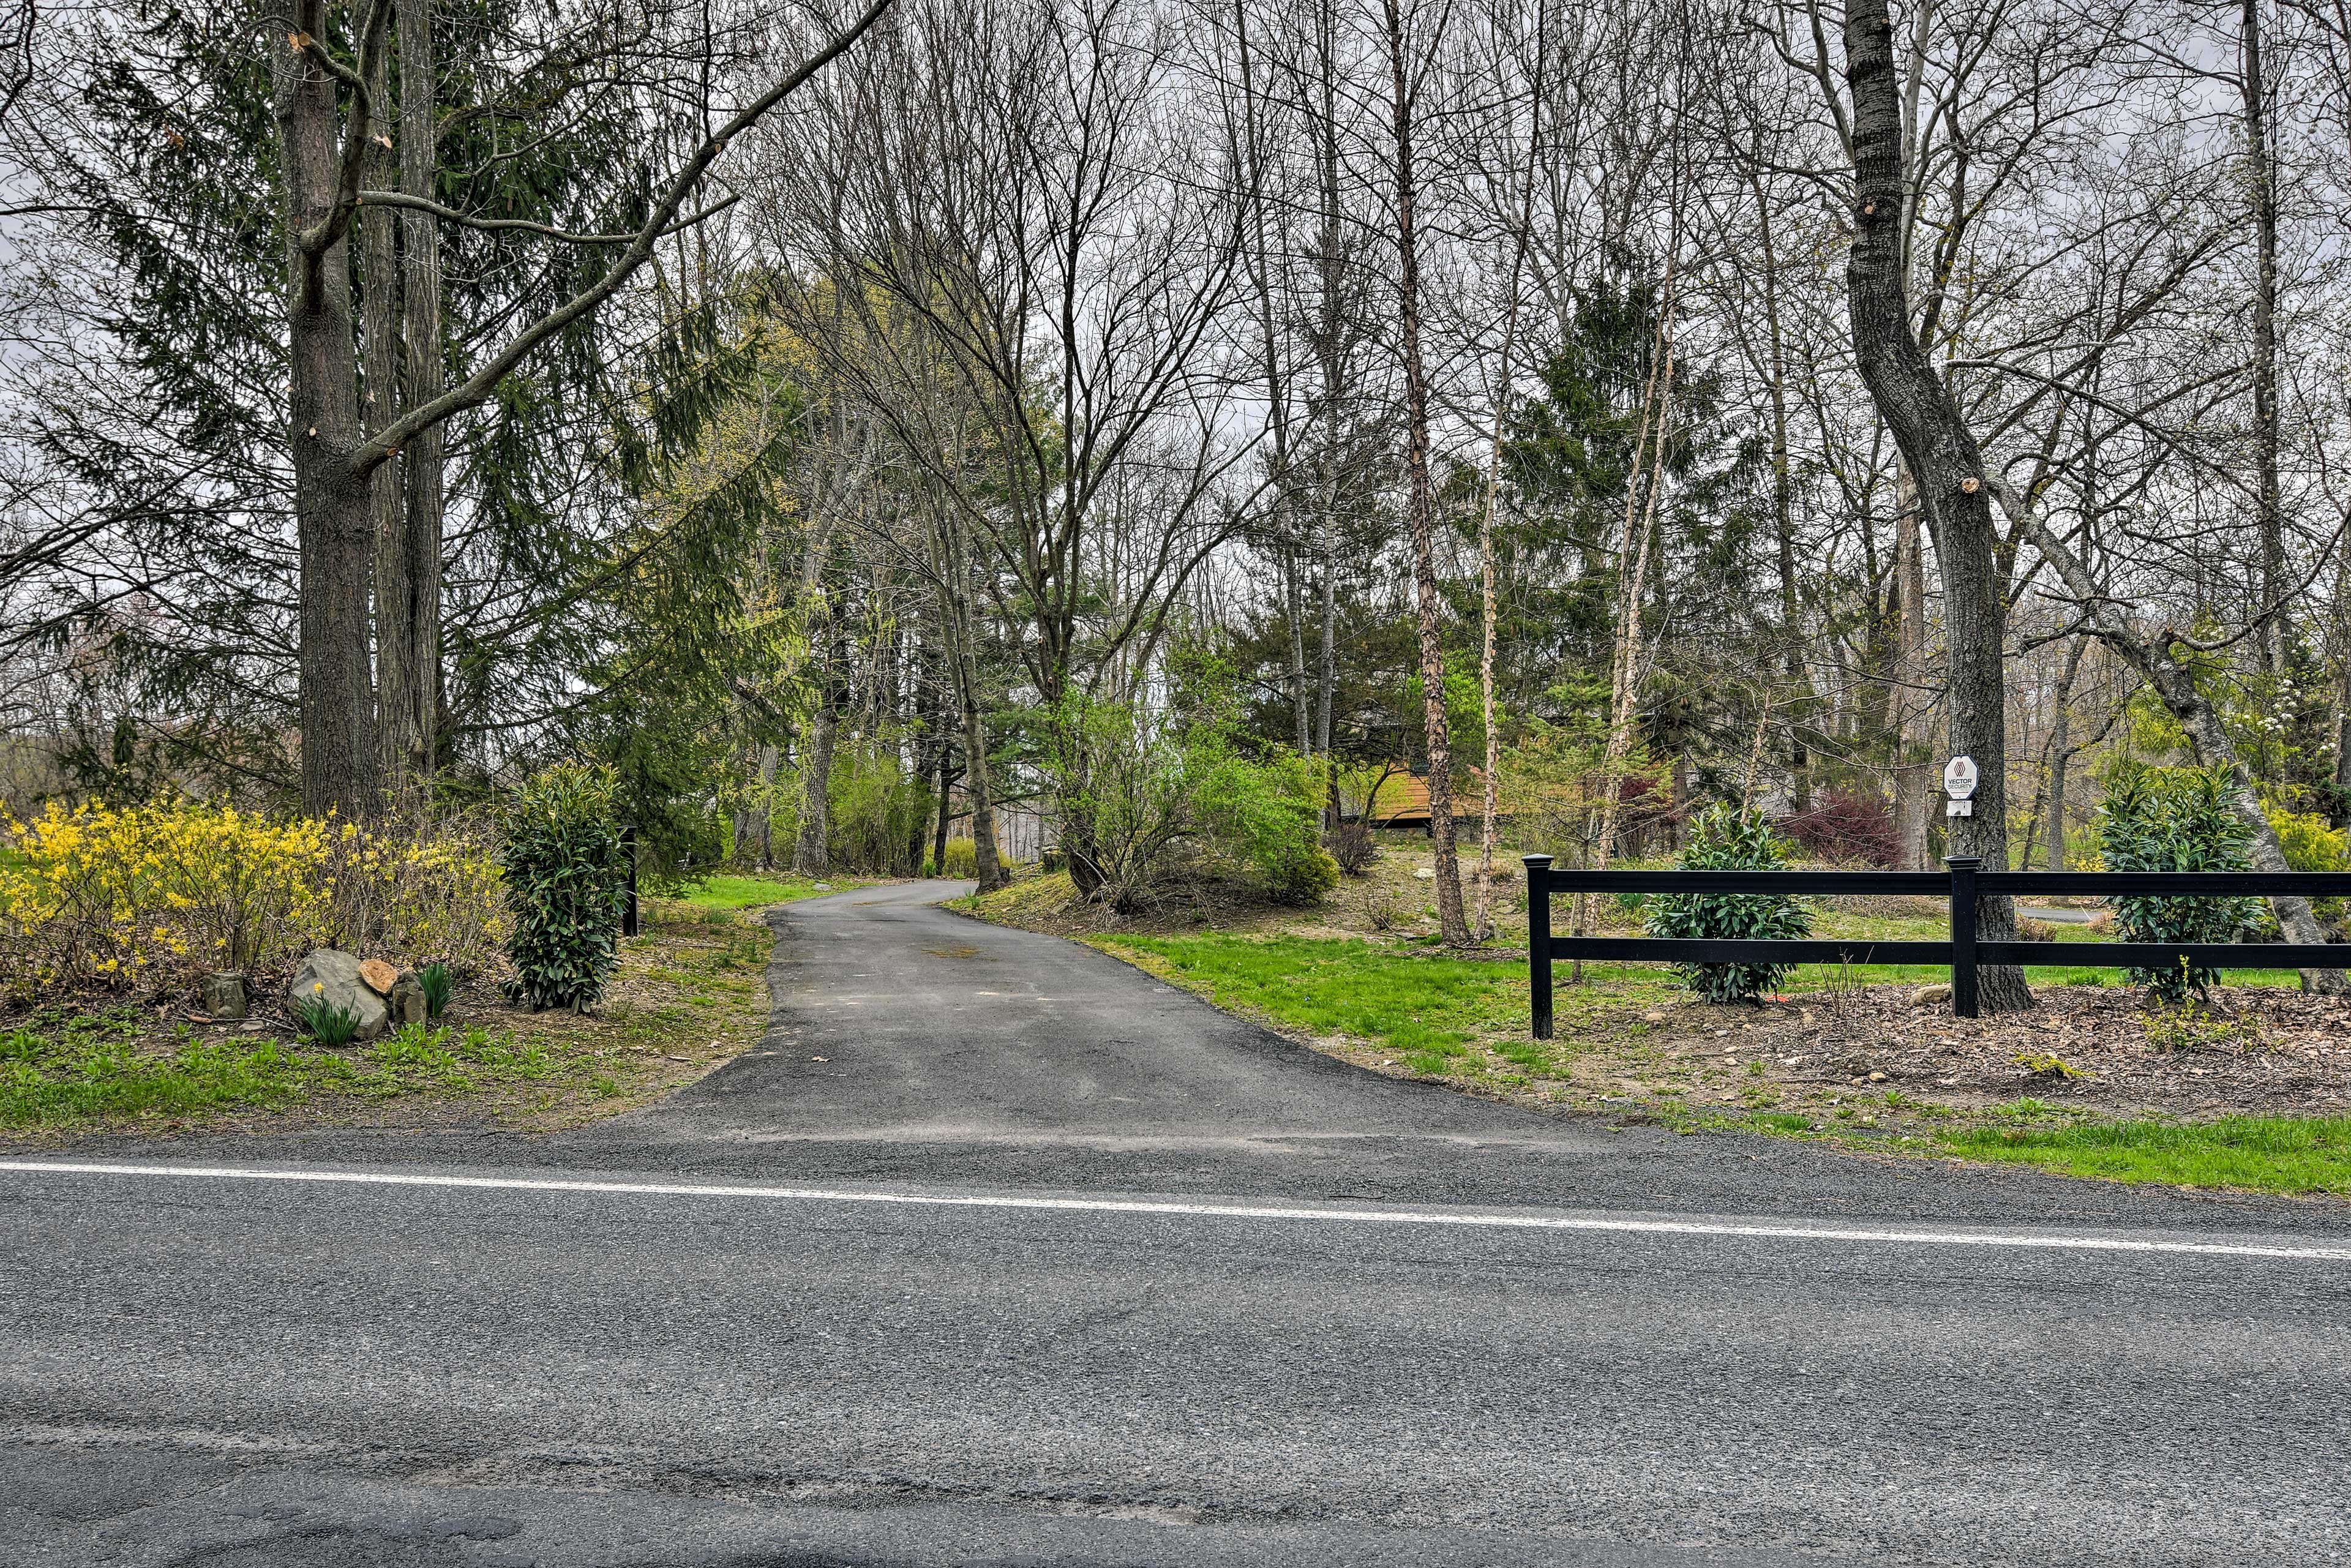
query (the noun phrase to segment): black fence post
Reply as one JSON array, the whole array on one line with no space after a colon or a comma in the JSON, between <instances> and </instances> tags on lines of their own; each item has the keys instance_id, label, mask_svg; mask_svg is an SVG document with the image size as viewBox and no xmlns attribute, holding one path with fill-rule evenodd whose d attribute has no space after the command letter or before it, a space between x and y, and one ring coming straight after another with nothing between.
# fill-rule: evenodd
<instances>
[{"instance_id":1,"label":"black fence post","mask_svg":"<svg viewBox=\"0 0 2351 1568\"><path fill-rule=\"evenodd\" d=\"M1532 1012L1532 1038L1540 1040L1553 1038L1552 957L1550 922L1550 882L1552 856L1546 854L1529 854L1522 857L1526 878L1531 988Z\"/></svg>"},{"instance_id":2,"label":"black fence post","mask_svg":"<svg viewBox=\"0 0 2351 1568\"><path fill-rule=\"evenodd\" d=\"M632 938L640 932L637 860L635 830L632 825L624 825L622 836L623 850L628 861L628 894L622 920L622 936Z\"/></svg>"},{"instance_id":3,"label":"black fence post","mask_svg":"<svg viewBox=\"0 0 2351 1568\"><path fill-rule=\"evenodd\" d=\"M1951 878L1949 920L1952 952L1952 1007L1956 1017L1973 1019L1979 1016L1978 977L1976 946L1977 919L1977 873L1981 862L1978 856L1946 856Z\"/></svg>"}]
</instances>

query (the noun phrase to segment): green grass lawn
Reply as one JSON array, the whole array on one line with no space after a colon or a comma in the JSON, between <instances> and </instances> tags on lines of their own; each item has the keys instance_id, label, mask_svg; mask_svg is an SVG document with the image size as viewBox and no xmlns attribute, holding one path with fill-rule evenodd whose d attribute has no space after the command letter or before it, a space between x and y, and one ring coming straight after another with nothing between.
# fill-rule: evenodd
<instances>
[{"instance_id":1,"label":"green grass lawn","mask_svg":"<svg viewBox=\"0 0 2351 1568\"><path fill-rule=\"evenodd\" d=\"M273 1040L203 1037L183 1027L165 1051L138 1049L147 1022L132 1011L45 1018L0 1034L0 1126L36 1128L97 1120L196 1116L228 1110L277 1110L323 1093L378 1100L413 1092L463 1094L499 1086L549 1080L580 1068L570 1055L484 1029L413 1025L377 1040L335 1052Z\"/></svg>"},{"instance_id":2,"label":"green grass lawn","mask_svg":"<svg viewBox=\"0 0 2351 1568\"><path fill-rule=\"evenodd\" d=\"M1091 938L1094 945L1233 1009L1291 1030L1361 1041L1417 1072L1460 1083L1526 1084L1530 1076L1563 1081L1577 1052L1593 1048L1591 1025L1606 1019L1636 1059L1646 1030L1638 1014L1682 995L1671 972L1656 966L1586 965L1583 984L1555 990L1556 1039L1532 1041L1524 964L1451 957L1421 946L1384 946L1355 939L1111 934ZM1924 1103L1896 1092L1865 1102L1847 1094L1800 1111L1759 1083L1747 1107L1685 1103L1681 1089L1663 1091L1643 1113L1687 1132L1743 1131L1815 1139L1890 1152L2026 1165L2060 1175L2103 1179L2288 1193L2351 1193L2351 1120L2230 1117L2204 1123L2105 1119L2032 1101L1970 1111ZM1921 967L1855 966L1851 980L1872 984L1945 979L1947 971ZM2085 967L2077 982L2067 969L2033 971L2041 983L2119 984L2119 971ZM1835 977L1832 967L1811 967L1791 977L1791 992L1817 990ZM1911 1129L1897 1137L1879 1119L1900 1119ZM1646 1065L1636 1061L1622 1070L1639 1076ZM1491 1056L1508 1065L1498 1077Z\"/></svg>"},{"instance_id":3,"label":"green grass lawn","mask_svg":"<svg viewBox=\"0 0 2351 1568\"><path fill-rule=\"evenodd\" d=\"M1258 1014L1322 1035L1343 1035L1380 1043L1420 1071L1441 1073L1448 1058L1463 1054L1477 1037L1476 1025L1527 1030L1530 1018L1524 971L1518 966L1419 955L1416 950L1375 946L1360 941L1282 937L1257 940L1216 936L1169 937L1115 936L1095 939L1106 951L1143 960L1142 966L1199 990L1221 1006Z\"/></svg>"},{"instance_id":4,"label":"green grass lawn","mask_svg":"<svg viewBox=\"0 0 2351 1568\"><path fill-rule=\"evenodd\" d=\"M2293 1193L2351 1194L2351 1119L2231 1116L2202 1124L2151 1121L2091 1122L2045 1128L1981 1125L1938 1136L1934 1142L1942 1152L1980 1161L2022 1164L2064 1175L2122 1181Z\"/></svg>"},{"instance_id":5,"label":"green grass lawn","mask_svg":"<svg viewBox=\"0 0 2351 1568\"><path fill-rule=\"evenodd\" d=\"M734 911L775 905L865 885L870 879L843 878L831 879L809 879L758 874L719 873L689 883L672 899L707 910Z\"/></svg>"}]
</instances>

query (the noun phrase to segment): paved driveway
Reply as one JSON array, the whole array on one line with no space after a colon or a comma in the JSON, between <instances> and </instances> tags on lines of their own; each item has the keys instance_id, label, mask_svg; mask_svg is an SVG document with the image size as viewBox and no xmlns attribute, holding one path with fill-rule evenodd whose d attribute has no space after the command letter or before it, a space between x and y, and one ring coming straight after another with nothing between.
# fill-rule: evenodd
<instances>
[{"instance_id":1,"label":"paved driveway","mask_svg":"<svg viewBox=\"0 0 2351 1568\"><path fill-rule=\"evenodd\" d=\"M1097 953L927 908L936 884L855 892L779 913L774 1026L761 1049L652 1111L554 1138L330 1134L91 1149L0 1168L0 1564L1310 1563L2203 1563L2336 1561L2349 1553L2351 1239L2342 1206L2235 1203L1825 1155L1784 1144L1607 1131L1362 1074L1227 1018Z\"/></svg>"}]
</instances>

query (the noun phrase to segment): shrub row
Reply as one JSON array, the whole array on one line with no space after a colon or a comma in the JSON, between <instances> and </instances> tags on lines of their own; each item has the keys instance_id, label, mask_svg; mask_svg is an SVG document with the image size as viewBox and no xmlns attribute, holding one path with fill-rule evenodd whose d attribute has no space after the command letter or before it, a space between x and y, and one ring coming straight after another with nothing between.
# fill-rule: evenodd
<instances>
[{"instance_id":1,"label":"shrub row","mask_svg":"<svg viewBox=\"0 0 2351 1568\"><path fill-rule=\"evenodd\" d=\"M491 834L486 824L465 818L414 818L368 824L270 816L218 801L168 798L134 807L52 805L27 823L0 814L0 985L16 992L99 986L152 990L193 985L209 972L281 975L314 946L340 946L412 965L439 958L464 971L489 963L507 934Z\"/></svg>"}]
</instances>

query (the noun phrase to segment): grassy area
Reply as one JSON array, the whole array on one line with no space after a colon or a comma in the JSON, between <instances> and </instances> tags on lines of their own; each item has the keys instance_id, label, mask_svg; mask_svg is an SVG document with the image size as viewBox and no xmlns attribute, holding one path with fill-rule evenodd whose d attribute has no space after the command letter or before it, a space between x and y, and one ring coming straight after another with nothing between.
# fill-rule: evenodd
<instances>
[{"instance_id":1,"label":"grassy area","mask_svg":"<svg viewBox=\"0 0 2351 1568\"><path fill-rule=\"evenodd\" d=\"M719 873L688 883L670 902L688 904L705 910L736 911L776 905L868 884L869 879L846 878L823 880L756 874Z\"/></svg>"},{"instance_id":2,"label":"grassy area","mask_svg":"<svg viewBox=\"0 0 2351 1568\"><path fill-rule=\"evenodd\" d=\"M43 1128L81 1122L202 1116L226 1110L277 1110L323 1095L374 1101L417 1093L450 1095L595 1072L594 1054L563 1050L480 1027L413 1026L336 1053L275 1040L200 1036L183 1024L159 1050L148 1040L146 1019L127 1009L90 1014L51 1015L0 1034L0 1127Z\"/></svg>"},{"instance_id":3,"label":"grassy area","mask_svg":"<svg viewBox=\"0 0 2351 1568\"><path fill-rule=\"evenodd\" d=\"M2296 1193L2351 1194L2351 1119L2229 1116L2204 1124L2156 1121L2085 1122L2052 1127L1981 1125L1938 1136L1934 1142L1946 1153L1980 1161L2022 1164L2064 1175L2121 1181Z\"/></svg>"},{"instance_id":4,"label":"grassy area","mask_svg":"<svg viewBox=\"0 0 2351 1568\"><path fill-rule=\"evenodd\" d=\"M221 1119L253 1126L277 1116L355 1124L391 1119L404 1124L454 1117L541 1127L568 1124L639 1104L695 1079L756 1042L765 1019L764 969L773 939L764 926L718 906L650 903L643 934L622 943L619 967L604 1002L592 1015L527 1012L505 1007L488 976L462 985L447 1019L334 1051L300 1040L285 1021L266 1015L257 1031L162 1019L152 1010L126 1006L51 1008L0 1019L0 1130L41 1138L94 1131L170 1130Z\"/></svg>"},{"instance_id":5,"label":"grassy area","mask_svg":"<svg viewBox=\"0 0 2351 1568\"><path fill-rule=\"evenodd\" d=\"M1196 937L1099 936L1094 944L1203 994L1220 1005L1324 1036L1340 1035L1378 1043L1419 1071L1443 1072L1449 1060L1465 1055L1482 1032L1514 1028L1523 1034L1529 1017L1524 975L1517 966L1434 956L1353 941L1280 937L1259 941L1207 935Z\"/></svg>"},{"instance_id":6,"label":"grassy area","mask_svg":"<svg viewBox=\"0 0 2351 1568\"><path fill-rule=\"evenodd\" d=\"M1674 976L1658 967L1587 965L1584 984L1556 991L1557 1039L1531 1040L1523 961L1463 958L1426 947L1344 938L1108 933L1086 940L1213 1001L1374 1068L1403 1069L1462 1088L1509 1094L1691 1132L1748 1131L1881 1152L2027 1165L2064 1176L2289 1193L2351 1193L2351 1120L2226 1115L2209 1121L2115 1117L2030 1098L1993 1104L1948 1105L1890 1087L1779 1083L1756 1061L1726 1061L1712 1041L1739 1030L1740 1009L1719 1009L1725 1027L1698 1031L1714 1038L1694 1050L1691 1033L1646 1022L1686 1005ZM1855 967L1854 983L1940 978L1939 971ZM1817 968L1792 977L1791 992L1813 993L1835 981L1834 970ZM2111 981L2114 971L2086 970L2091 984Z\"/></svg>"}]
</instances>

